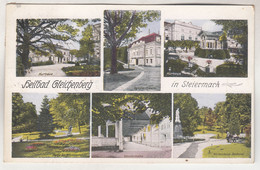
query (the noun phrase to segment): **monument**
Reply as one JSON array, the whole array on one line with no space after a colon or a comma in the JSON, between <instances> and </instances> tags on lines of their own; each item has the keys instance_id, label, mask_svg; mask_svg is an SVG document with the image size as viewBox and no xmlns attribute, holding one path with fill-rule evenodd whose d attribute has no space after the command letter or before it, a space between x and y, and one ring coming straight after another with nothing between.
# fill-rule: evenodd
<instances>
[{"instance_id":1,"label":"monument","mask_svg":"<svg viewBox=\"0 0 260 170\"><path fill-rule=\"evenodd\" d=\"M174 127L174 138L176 139L184 137L183 136L182 127L180 117L179 107L178 109L177 107L175 120Z\"/></svg>"}]
</instances>

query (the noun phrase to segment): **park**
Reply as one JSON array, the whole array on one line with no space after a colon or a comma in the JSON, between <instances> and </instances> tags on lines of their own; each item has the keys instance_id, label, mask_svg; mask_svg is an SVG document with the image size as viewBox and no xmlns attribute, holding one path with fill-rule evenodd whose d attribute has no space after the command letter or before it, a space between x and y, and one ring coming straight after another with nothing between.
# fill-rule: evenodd
<instances>
[{"instance_id":1,"label":"park","mask_svg":"<svg viewBox=\"0 0 260 170\"><path fill-rule=\"evenodd\" d=\"M165 33L164 50L164 64L165 62L164 73L164 77L247 77L248 50L247 43L248 34L247 31L247 21L243 20L193 20L185 22L186 21L172 20L167 20L164 24ZM209 28L204 25L209 24L214 25L214 27Z\"/></svg>"},{"instance_id":2,"label":"park","mask_svg":"<svg viewBox=\"0 0 260 170\"><path fill-rule=\"evenodd\" d=\"M187 94L174 94L174 111L175 115L174 126L174 132L173 157L177 158L251 158L251 94Z\"/></svg>"},{"instance_id":3,"label":"park","mask_svg":"<svg viewBox=\"0 0 260 170\"><path fill-rule=\"evenodd\" d=\"M95 77L100 76L100 40L101 33L100 28L101 26L100 19L17 19L17 30L16 71L16 77L59 77L72 76L76 77L78 76Z\"/></svg>"},{"instance_id":4,"label":"park","mask_svg":"<svg viewBox=\"0 0 260 170\"><path fill-rule=\"evenodd\" d=\"M171 158L172 148L172 130L171 107L171 94L149 94L133 93L129 94L125 93L102 93L98 94L93 94L93 114L92 121L93 119L92 134L92 158ZM163 103L158 104L157 100L159 100Z\"/></svg>"},{"instance_id":5,"label":"park","mask_svg":"<svg viewBox=\"0 0 260 170\"><path fill-rule=\"evenodd\" d=\"M89 158L89 152L89 94L48 94L44 95L37 94L13 93L12 98L12 158L75 158L77 157L82 158Z\"/></svg>"}]
</instances>

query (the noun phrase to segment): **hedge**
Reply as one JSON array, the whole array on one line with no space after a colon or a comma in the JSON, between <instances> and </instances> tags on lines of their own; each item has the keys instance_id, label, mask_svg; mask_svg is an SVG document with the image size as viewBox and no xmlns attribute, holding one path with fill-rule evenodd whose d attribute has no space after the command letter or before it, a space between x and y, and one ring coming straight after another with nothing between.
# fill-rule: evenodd
<instances>
[{"instance_id":1,"label":"hedge","mask_svg":"<svg viewBox=\"0 0 260 170\"><path fill-rule=\"evenodd\" d=\"M238 64L229 63L225 63L225 64L220 65L216 67L216 74L220 77L245 77L246 75L243 70L243 66Z\"/></svg>"},{"instance_id":2,"label":"hedge","mask_svg":"<svg viewBox=\"0 0 260 170\"><path fill-rule=\"evenodd\" d=\"M100 66L94 65L83 65L79 66L65 67L62 68L62 69L68 77L69 76L100 76Z\"/></svg>"},{"instance_id":3,"label":"hedge","mask_svg":"<svg viewBox=\"0 0 260 170\"><path fill-rule=\"evenodd\" d=\"M32 63L32 66L36 66L49 65L53 65L54 64L53 61L50 60L45 62L40 62Z\"/></svg>"},{"instance_id":4,"label":"hedge","mask_svg":"<svg viewBox=\"0 0 260 170\"><path fill-rule=\"evenodd\" d=\"M168 68L171 68L171 72L180 73L184 68L188 66L188 63L186 62L184 62L180 59L176 59L178 60L168 60L168 64L167 62Z\"/></svg>"},{"instance_id":5,"label":"hedge","mask_svg":"<svg viewBox=\"0 0 260 170\"><path fill-rule=\"evenodd\" d=\"M194 53L194 55L202 58L208 58L211 54L212 56L212 58L215 59L223 59L230 58L230 55L229 50L215 50L205 49L197 48Z\"/></svg>"}]
</instances>

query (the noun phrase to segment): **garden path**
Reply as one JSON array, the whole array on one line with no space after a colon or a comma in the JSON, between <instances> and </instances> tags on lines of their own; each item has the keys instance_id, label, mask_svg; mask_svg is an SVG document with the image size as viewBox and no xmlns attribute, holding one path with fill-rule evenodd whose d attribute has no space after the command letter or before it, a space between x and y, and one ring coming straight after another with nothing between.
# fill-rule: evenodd
<instances>
[{"instance_id":1,"label":"garden path","mask_svg":"<svg viewBox=\"0 0 260 170\"><path fill-rule=\"evenodd\" d=\"M224 145L229 144L226 139L212 139L211 137L215 136L215 134L197 134L193 137L196 138L204 139L204 141L199 141L187 143L180 144L176 144L173 149L173 153L175 158L202 158L203 156L203 149L210 146L217 145ZM175 152L175 148L177 152L176 154Z\"/></svg>"},{"instance_id":2,"label":"garden path","mask_svg":"<svg viewBox=\"0 0 260 170\"><path fill-rule=\"evenodd\" d=\"M52 65L38 66L36 66L31 67L32 69L32 71L31 72L26 74L25 77L65 77L66 75L61 69L64 67L74 66L74 64L56 64Z\"/></svg>"}]
</instances>

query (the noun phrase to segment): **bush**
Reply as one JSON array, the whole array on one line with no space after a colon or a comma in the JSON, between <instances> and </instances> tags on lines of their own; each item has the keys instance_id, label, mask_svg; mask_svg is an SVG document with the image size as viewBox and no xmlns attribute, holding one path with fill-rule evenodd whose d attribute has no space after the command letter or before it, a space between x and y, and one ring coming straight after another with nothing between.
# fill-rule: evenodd
<instances>
[{"instance_id":1,"label":"bush","mask_svg":"<svg viewBox=\"0 0 260 170\"><path fill-rule=\"evenodd\" d=\"M222 77L243 77L247 75L243 72L243 67L241 65L237 64L230 63L227 63L220 65L216 67L216 72L217 76Z\"/></svg>"},{"instance_id":2,"label":"bush","mask_svg":"<svg viewBox=\"0 0 260 170\"><path fill-rule=\"evenodd\" d=\"M212 56L213 59L223 59L230 58L230 55L229 50L215 50L205 49L197 48L194 53L194 55L202 58L209 58L207 57Z\"/></svg>"},{"instance_id":3,"label":"bush","mask_svg":"<svg viewBox=\"0 0 260 170\"><path fill-rule=\"evenodd\" d=\"M216 74L214 73L207 73L203 71L199 68L200 69L197 69L196 75L197 73L198 77L216 77Z\"/></svg>"},{"instance_id":4,"label":"bush","mask_svg":"<svg viewBox=\"0 0 260 170\"><path fill-rule=\"evenodd\" d=\"M83 65L79 66L65 67L62 68L62 69L68 77L69 76L100 76L100 66L94 65Z\"/></svg>"},{"instance_id":5,"label":"bush","mask_svg":"<svg viewBox=\"0 0 260 170\"><path fill-rule=\"evenodd\" d=\"M172 73L173 72L180 73L184 68L188 66L188 63L184 62L180 59L176 59L178 60L168 60L168 67L171 68Z\"/></svg>"},{"instance_id":6,"label":"bush","mask_svg":"<svg viewBox=\"0 0 260 170\"><path fill-rule=\"evenodd\" d=\"M75 66L80 66L79 62L77 62L76 61Z\"/></svg>"},{"instance_id":7,"label":"bush","mask_svg":"<svg viewBox=\"0 0 260 170\"><path fill-rule=\"evenodd\" d=\"M198 69L198 65L197 64L193 64L193 66L191 68L191 72L192 72Z\"/></svg>"},{"instance_id":8,"label":"bush","mask_svg":"<svg viewBox=\"0 0 260 170\"><path fill-rule=\"evenodd\" d=\"M25 74L25 70L24 65L23 65L20 57L18 55L16 62L16 76L24 76Z\"/></svg>"},{"instance_id":9,"label":"bush","mask_svg":"<svg viewBox=\"0 0 260 170\"><path fill-rule=\"evenodd\" d=\"M53 61L50 60L45 62L40 62L32 63L32 66L37 66L50 65L54 64Z\"/></svg>"},{"instance_id":10,"label":"bush","mask_svg":"<svg viewBox=\"0 0 260 170\"><path fill-rule=\"evenodd\" d=\"M118 62L117 63L117 70L120 71L124 70L123 64L122 64Z\"/></svg>"}]
</instances>

